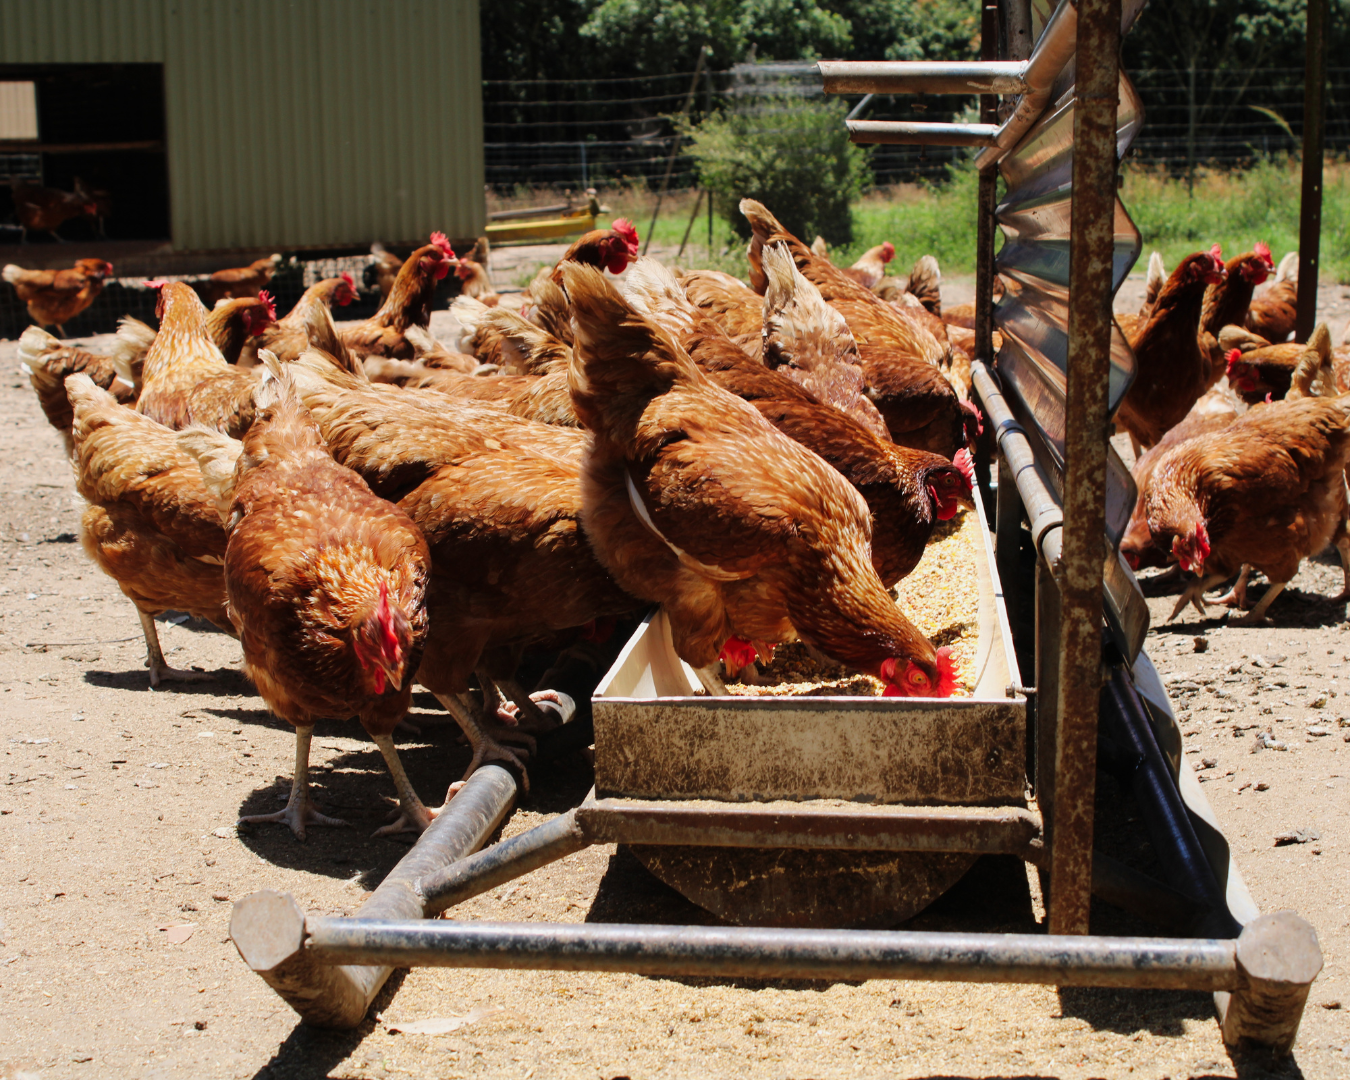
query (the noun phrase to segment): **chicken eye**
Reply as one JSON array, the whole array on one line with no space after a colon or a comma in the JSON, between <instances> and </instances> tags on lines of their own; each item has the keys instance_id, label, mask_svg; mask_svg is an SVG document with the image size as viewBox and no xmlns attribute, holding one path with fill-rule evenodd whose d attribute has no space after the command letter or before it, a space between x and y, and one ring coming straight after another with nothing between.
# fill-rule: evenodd
<instances>
[{"instance_id":1,"label":"chicken eye","mask_svg":"<svg viewBox=\"0 0 1350 1080\"><path fill-rule=\"evenodd\" d=\"M910 673L909 680L912 684L919 685L926 685L928 682L927 676L923 672L915 670Z\"/></svg>"}]
</instances>

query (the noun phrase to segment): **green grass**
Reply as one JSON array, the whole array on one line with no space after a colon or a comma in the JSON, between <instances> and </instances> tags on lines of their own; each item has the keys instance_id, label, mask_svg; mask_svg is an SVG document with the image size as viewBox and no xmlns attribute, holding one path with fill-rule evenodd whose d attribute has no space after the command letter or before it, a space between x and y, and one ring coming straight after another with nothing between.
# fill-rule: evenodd
<instances>
[{"instance_id":1,"label":"green grass","mask_svg":"<svg viewBox=\"0 0 1350 1080\"><path fill-rule=\"evenodd\" d=\"M1269 243L1276 263L1288 252L1298 249L1301 172L1297 160L1268 160L1246 171L1199 171L1192 196L1184 181L1168 177L1160 170L1142 167L1126 167L1121 197L1145 240L1139 268L1143 269L1150 251L1159 250L1169 271L1188 254L1220 243L1226 258L1250 250L1257 239ZM1343 283L1350 280L1350 236L1345 229L1350 216L1350 168L1344 163L1328 163L1324 173L1321 249L1321 273Z\"/></svg>"},{"instance_id":2,"label":"green grass","mask_svg":"<svg viewBox=\"0 0 1350 1080\"><path fill-rule=\"evenodd\" d=\"M1300 165L1295 159L1268 160L1244 171L1200 170L1191 194L1185 182L1156 168L1126 164L1120 196L1143 235L1143 250L1136 269L1143 271L1150 251L1159 249L1169 270L1188 254L1221 243L1226 258L1251 249L1257 239L1269 243L1276 261L1299 246ZM846 265L870 247L889 239L898 249L892 272L903 274L921 254L934 254L945 274L974 273L976 180L973 170L965 170L943 185L904 185L872 191L853 207L856 242L830 252L835 260ZM1325 170L1321 259L1323 276L1350 284L1350 164L1330 161ZM707 248L706 204L701 207L681 264L690 267L713 267L744 277L746 268L743 246L719 218L715 219L713 252ZM665 197L653 240L662 247L678 247L689 221L696 193L680 192ZM645 241L656 195L639 189L609 190L602 199L615 215L632 218Z\"/></svg>"}]
</instances>

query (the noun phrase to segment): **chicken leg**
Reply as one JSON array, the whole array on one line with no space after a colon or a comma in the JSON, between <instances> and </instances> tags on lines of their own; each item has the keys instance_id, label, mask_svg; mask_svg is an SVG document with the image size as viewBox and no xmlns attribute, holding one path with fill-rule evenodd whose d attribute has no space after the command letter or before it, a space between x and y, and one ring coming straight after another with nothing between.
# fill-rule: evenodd
<instances>
[{"instance_id":1,"label":"chicken leg","mask_svg":"<svg viewBox=\"0 0 1350 1080\"><path fill-rule=\"evenodd\" d=\"M288 825L299 840L306 840L306 825L345 826L349 823L339 819L325 816L314 807L309 795L308 764L313 727L296 727L296 758L291 793L285 808L273 814L245 816L238 819L238 824L283 823Z\"/></svg>"},{"instance_id":2,"label":"chicken leg","mask_svg":"<svg viewBox=\"0 0 1350 1080\"><path fill-rule=\"evenodd\" d=\"M487 720L480 716L457 695L436 693L435 696L460 725L473 751L473 757L463 777L464 781L485 762L497 760L512 765L521 770L523 791L529 792L529 782L524 761L535 748L535 739L517 727L497 720ZM463 781L451 786L447 800L454 795ZM521 750L505 744L510 742L521 743Z\"/></svg>"},{"instance_id":3,"label":"chicken leg","mask_svg":"<svg viewBox=\"0 0 1350 1080\"><path fill-rule=\"evenodd\" d=\"M1342 536L1337 540L1335 545L1341 560L1344 579L1343 588L1341 592L1331 599L1334 603L1350 600L1350 536Z\"/></svg>"},{"instance_id":4,"label":"chicken leg","mask_svg":"<svg viewBox=\"0 0 1350 1080\"><path fill-rule=\"evenodd\" d=\"M1224 581L1225 575L1210 574L1212 575L1198 577L1188 585L1177 602L1167 622L1173 621L1188 604L1193 604L1203 617L1208 617L1208 612L1204 604L1204 593Z\"/></svg>"},{"instance_id":5,"label":"chicken leg","mask_svg":"<svg viewBox=\"0 0 1350 1080\"><path fill-rule=\"evenodd\" d=\"M147 656L146 665L149 669L149 677L152 688L158 686L161 681L193 682L212 681L214 677L207 673L173 668L167 664L159 640L153 616L138 609L141 624L147 647Z\"/></svg>"},{"instance_id":6,"label":"chicken leg","mask_svg":"<svg viewBox=\"0 0 1350 1080\"><path fill-rule=\"evenodd\" d=\"M1238 579L1231 590L1222 596L1210 601L1215 604L1235 607L1239 609L1245 609L1247 584L1252 568L1249 564L1243 564Z\"/></svg>"},{"instance_id":7,"label":"chicken leg","mask_svg":"<svg viewBox=\"0 0 1350 1080\"><path fill-rule=\"evenodd\" d=\"M1286 586L1286 582L1271 584L1261 599L1247 615L1240 619L1230 621L1229 625L1242 626L1248 626L1259 625L1264 622L1265 613L1273 601L1283 590Z\"/></svg>"},{"instance_id":8,"label":"chicken leg","mask_svg":"<svg viewBox=\"0 0 1350 1080\"><path fill-rule=\"evenodd\" d=\"M440 812L441 808L429 809L421 801L411 783L402 764L391 735L371 736L381 752L395 785L398 796L400 811L395 821L376 830L373 836L378 837L404 832L423 832Z\"/></svg>"},{"instance_id":9,"label":"chicken leg","mask_svg":"<svg viewBox=\"0 0 1350 1080\"><path fill-rule=\"evenodd\" d=\"M706 693L713 697L724 697L729 695L721 674L721 663L718 659L711 664L701 668L694 669Z\"/></svg>"}]
</instances>

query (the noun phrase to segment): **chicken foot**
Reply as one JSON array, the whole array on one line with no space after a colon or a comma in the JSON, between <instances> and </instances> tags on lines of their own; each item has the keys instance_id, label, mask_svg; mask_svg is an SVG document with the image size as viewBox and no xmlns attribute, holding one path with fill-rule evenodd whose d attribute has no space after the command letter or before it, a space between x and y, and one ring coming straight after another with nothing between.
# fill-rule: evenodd
<instances>
[{"instance_id":1,"label":"chicken foot","mask_svg":"<svg viewBox=\"0 0 1350 1080\"><path fill-rule=\"evenodd\" d=\"M441 808L429 809L422 803L405 771L391 735L372 736L384 759L395 785L399 802L399 812L397 818L390 824L377 829L373 836L378 837L405 832L423 832L440 812Z\"/></svg>"},{"instance_id":2,"label":"chicken foot","mask_svg":"<svg viewBox=\"0 0 1350 1080\"><path fill-rule=\"evenodd\" d=\"M285 808L273 814L244 816L238 819L238 824L285 823L300 841L306 840L306 825L347 826L347 821L325 816L316 809L309 795L308 766L313 727L296 727L296 758L291 793Z\"/></svg>"},{"instance_id":3,"label":"chicken foot","mask_svg":"<svg viewBox=\"0 0 1350 1080\"><path fill-rule=\"evenodd\" d=\"M694 669L705 691L709 696L718 697L728 696L728 691L721 674L721 663L720 659L704 667Z\"/></svg>"},{"instance_id":4,"label":"chicken foot","mask_svg":"<svg viewBox=\"0 0 1350 1080\"><path fill-rule=\"evenodd\" d=\"M514 704L521 723L521 730L533 733L541 733L557 726L535 703L514 678L496 679L480 667L475 673L484 694L484 715L491 721L500 718L509 723L514 722L506 718L514 714L502 712L502 704Z\"/></svg>"},{"instance_id":5,"label":"chicken foot","mask_svg":"<svg viewBox=\"0 0 1350 1080\"><path fill-rule=\"evenodd\" d=\"M141 624L147 647L147 656L146 665L149 669L149 677L152 688L158 686L161 681L193 682L212 681L214 677L208 673L174 668L168 665L163 654L153 616L138 609Z\"/></svg>"},{"instance_id":6,"label":"chicken foot","mask_svg":"<svg viewBox=\"0 0 1350 1080\"><path fill-rule=\"evenodd\" d=\"M479 715L475 709L467 705L459 695L435 693L436 697L460 725L473 751L473 757L462 779L451 785L447 797L447 802L480 766L489 761L500 761L520 769L523 790L529 792L529 783L525 760L535 748L534 738L514 725L506 723L497 718L489 720ZM512 742L521 744L520 748L505 744Z\"/></svg>"},{"instance_id":7,"label":"chicken foot","mask_svg":"<svg viewBox=\"0 0 1350 1080\"><path fill-rule=\"evenodd\" d=\"M1249 564L1243 564L1238 578L1232 589L1222 596L1211 600L1211 603L1243 609L1247 607L1246 599L1247 583L1252 569Z\"/></svg>"},{"instance_id":8,"label":"chicken foot","mask_svg":"<svg viewBox=\"0 0 1350 1080\"><path fill-rule=\"evenodd\" d=\"M1228 625L1241 626L1261 625L1265 620L1265 613L1273 601L1283 590L1288 582L1280 582L1271 584L1256 606L1245 617L1235 620L1230 620Z\"/></svg>"},{"instance_id":9,"label":"chicken foot","mask_svg":"<svg viewBox=\"0 0 1350 1080\"><path fill-rule=\"evenodd\" d=\"M1193 604L1203 617L1208 617L1209 613L1205 607L1203 594L1223 581L1226 575L1211 574L1207 576L1198 577L1186 587L1166 622L1172 622L1188 604Z\"/></svg>"}]
</instances>

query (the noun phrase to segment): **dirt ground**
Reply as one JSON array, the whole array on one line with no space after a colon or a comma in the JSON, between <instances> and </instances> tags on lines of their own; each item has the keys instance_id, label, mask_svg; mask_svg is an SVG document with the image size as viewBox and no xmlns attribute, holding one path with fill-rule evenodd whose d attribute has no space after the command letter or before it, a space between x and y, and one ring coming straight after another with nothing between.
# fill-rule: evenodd
<instances>
[{"instance_id":1,"label":"dirt ground","mask_svg":"<svg viewBox=\"0 0 1350 1080\"><path fill-rule=\"evenodd\" d=\"M76 538L80 505L61 449L4 342L0 352L0 727L6 759L0 791L0 1077L626 1077L740 1076L745 1078L943 1076L1350 1077L1350 919L1350 707L1350 648L1345 605L1325 601L1340 588L1340 571L1328 560L1312 560L1272 608L1273 626L1244 630L1189 612L1165 626L1173 597L1153 597L1149 653L1174 685L1187 751L1261 910L1294 909L1315 924L1326 956L1292 1061L1230 1055L1221 1042L1209 995L898 982L766 984L588 974L418 970L395 974L358 1032L311 1032L240 960L226 933L232 902L261 887L288 891L314 912L349 914L407 850L407 840L372 838L394 795L377 750L355 723L320 725L313 746L312 777L322 808L351 822L351 829L313 828L302 845L283 826L234 827L237 816L278 808L287 793L293 758L293 730L272 718L240 673L238 644L223 633L164 620L159 627L170 662L211 672L212 682L150 690L134 608L85 557ZM709 919L615 848L594 848L463 905L459 919L702 922ZM1043 915L1037 882L1015 861L986 860L911 926L1033 932ZM399 744L418 791L433 800L469 759L429 695L418 694L411 718L424 732ZM513 835L580 801L592 782L587 764L577 756L542 774L503 830ZM464 1024L445 1036L397 1033L400 1022L460 1017ZM1104 904L1092 916L1098 932L1144 931ZM1101 812L1129 818L1129 805L1105 792ZM1256 753L1258 732L1280 745Z\"/></svg>"}]
</instances>

